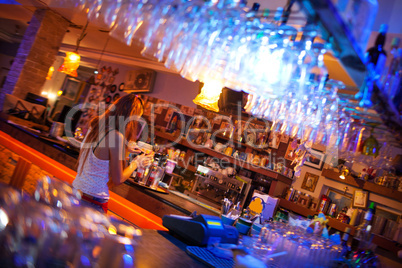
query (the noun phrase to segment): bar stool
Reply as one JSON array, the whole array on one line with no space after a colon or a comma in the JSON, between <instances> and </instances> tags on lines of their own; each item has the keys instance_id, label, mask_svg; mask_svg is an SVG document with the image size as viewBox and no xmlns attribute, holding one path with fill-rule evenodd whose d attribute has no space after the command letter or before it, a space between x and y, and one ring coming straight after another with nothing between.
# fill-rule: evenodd
<instances>
[{"instance_id":1,"label":"bar stool","mask_svg":"<svg viewBox=\"0 0 402 268\"><path fill-rule=\"evenodd\" d=\"M26 177L32 164L31 162L22 157L19 157L19 159L13 172L9 185L19 190L22 190Z\"/></svg>"}]
</instances>

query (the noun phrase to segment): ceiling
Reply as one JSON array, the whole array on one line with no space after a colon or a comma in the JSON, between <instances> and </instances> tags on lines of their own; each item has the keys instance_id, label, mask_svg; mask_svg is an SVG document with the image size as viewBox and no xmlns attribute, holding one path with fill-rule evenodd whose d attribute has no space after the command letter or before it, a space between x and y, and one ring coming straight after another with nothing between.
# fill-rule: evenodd
<instances>
[{"instance_id":1,"label":"ceiling","mask_svg":"<svg viewBox=\"0 0 402 268\"><path fill-rule=\"evenodd\" d=\"M32 15L36 8L49 8L62 16L71 22L70 26L64 37L59 52L74 51L78 37L82 34L82 28L87 22L87 16L85 12L77 12L71 7L65 5L70 1L54 0L20 0L16 1L12 0L0 1L0 3L4 2L7 4L1 4L0 13L0 39L5 42L14 43L19 43L30 20ZM172 72L161 63L149 60L141 56L142 46L135 42L130 46L114 38L109 36L108 29L100 20L96 22L91 21L86 30L87 34L80 44L78 51L82 58L82 65L89 67L96 67L101 57L103 61L112 62L132 66L138 66L164 72ZM268 1L260 1L260 10L267 8L274 11L278 7L282 7L286 5L287 0L272 0ZM302 20L304 15L297 11L296 7L296 11L291 15ZM332 61L332 57L328 56L329 63Z\"/></svg>"},{"instance_id":2,"label":"ceiling","mask_svg":"<svg viewBox=\"0 0 402 268\"><path fill-rule=\"evenodd\" d=\"M74 1L66 0L0 0L0 3L6 3L0 5L0 40L10 43L15 44L20 42L35 9L40 8L49 8L70 21L70 26L65 35L60 48L60 52L73 51L76 49L76 43L78 38L82 33L82 28L87 22L87 16L85 12L76 12L73 7L66 5ZM130 66L136 66L153 69L157 71L168 72L172 72L161 63L149 60L141 56L142 46L134 42L130 47L118 40L109 36L108 29L100 20L96 22L91 21L86 30L87 34L80 44L78 51L82 58L82 65L89 67L96 67L100 60ZM331 78L337 80L343 81L347 86L354 86L356 85L336 58L327 52L325 59L324 59ZM261 5L260 10L267 8L273 10L286 5L287 0L274 0L266 1L264 0L259 2ZM300 20L295 23L303 24L304 14L298 12L299 8L295 6L292 16ZM254 3L249 1L249 6Z\"/></svg>"}]
</instances>

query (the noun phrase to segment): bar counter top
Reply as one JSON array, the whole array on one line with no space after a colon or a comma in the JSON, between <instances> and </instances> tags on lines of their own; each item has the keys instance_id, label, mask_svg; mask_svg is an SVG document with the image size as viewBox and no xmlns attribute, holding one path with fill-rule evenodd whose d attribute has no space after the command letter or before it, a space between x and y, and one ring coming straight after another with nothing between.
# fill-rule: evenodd
<instances>
[{"instance_id":1,"label":"bar counter top","mask_svg":"<svg viewBox=\"0 0 402 268\"><path fill-rule=\"evenodd\" d=\"M208 267L208 266L190 257L186 252L186 247L187 245L168 233L169 232L143 229L143 234L136 249L136 253L135 267L162 267L166 268L187 267L192 267L196 268L200 267Z\"/></svg>"}]
</instances>

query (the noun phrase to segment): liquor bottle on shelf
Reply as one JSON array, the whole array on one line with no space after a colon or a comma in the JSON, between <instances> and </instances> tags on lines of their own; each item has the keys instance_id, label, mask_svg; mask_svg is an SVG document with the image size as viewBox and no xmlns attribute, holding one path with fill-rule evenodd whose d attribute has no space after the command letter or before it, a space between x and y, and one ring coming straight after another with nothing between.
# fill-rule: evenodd
<instances>
[{"instance_id":1,"label":"liquor bottle on shelf","mask_svg":"<svg viewBox=\"0 0 402 268\"><path fill-rule=\"evenodd\" d=\"M342 249L341 254L342 257L348 258L349 255L351 251L350 245L349 247L348 243L349 235L351 231L351 229L347 227L346 229L345 227L345 231L342 237L341 242Z\"/></svg>"},{"instance_id":2,"label":"liquor bottle on shelf","mask_svg":"<svg viewBox=\"0 0 402 268\"><path fill-rule=\"evenodd\" d=\"M358 45L362 52L365 51L378 10L378 5L377 0L338 0L335 5L338 11L351 32L354 39Z\"/></svg>"},{"instance_id":3,"label":"liquor bottle on shelf","mask_svg":"<svg viewBox=\"0 0 402 268\"><path fill-rule=\"evenodd\" d=\"M386 24L381 24L379 32L376 38L374 46L368 49L366 55L369 62L374 64L376 74L379 75L381 74L385 66L386 62L387 54L384 48L385 43L386 39L386 35L388 30L388 25Z\"/></svg>"},{"instance_id":4,"label":"liquor bottle on shelf","mask_svg":"<svg viewBox=\"0 0 402 268\"><path fill-rule=\"evenodd\" d=\"M359 106L362 107L371 107L373 104L371 100L371 97L374 85L379 78L383 71L386 62L387 52L383 49L385 43L388 26L387 24L382 24L379 31L375 41L375 45L367 50L365 57L365 62L367 66L367 73L364 81L359 91L355 96L356 99L360 99Z\"/></svg>"},{"instance_id":5,"label":"liquor bottle on shelf","mask_svg":"<svg viewBox=\"0 0 402 268\"><path fill-rule=\"evenodd\" d=\"M366 250L370 248L371 243L372 239L371 226L372 217L375 212L375 206L374 202L371 202L369 208L366 213L363 221L356 229L355 235L352 241L352 250Z\"/></svg>"},{"instance_id":6,"label":"liquor bottle on shelf","mask_svg":"<svg viewBox=\"0 0 402 268\"><path fill-rule=\"evenodd\" d=\"M400 80L402 69L401 70L402 64L401 60L402 54L402 49L398 48L399 47L400 39L398 38L393 38L391 45L391 51L390 53L391 57L391 61L389 65L381 79L382 91L388 96L390 100L393 100L397 92Z\"/></svg>"}]
</instances>

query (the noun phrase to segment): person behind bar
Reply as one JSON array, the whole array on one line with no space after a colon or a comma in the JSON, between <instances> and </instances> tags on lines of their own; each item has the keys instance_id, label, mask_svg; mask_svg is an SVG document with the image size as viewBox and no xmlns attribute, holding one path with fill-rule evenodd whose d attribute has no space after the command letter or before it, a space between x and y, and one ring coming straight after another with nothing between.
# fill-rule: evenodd
<instances>
[{"instance_id":1,"label":"person behind bar","mask_svg":"<svg viewBox=\"0 0 402 268\"><path fill-rule=\"evenodd\" d=\"M82 143L78 162L77 175L73 183L73 187L81 191L82 195L82 201L102 212L107 212L109 196L109 186L121 184L128 179L136 168L140 166L147 166L151 164L152 156L139 154L127 167L124 160L129 152L139 153L138 149L127 147L128 142L137 138L138 121L143 113L143 104L141 99L132 93L118 99L102 114L92 119L89 124L89 130L85 138Z\"/></svg>"}]
</instances>

